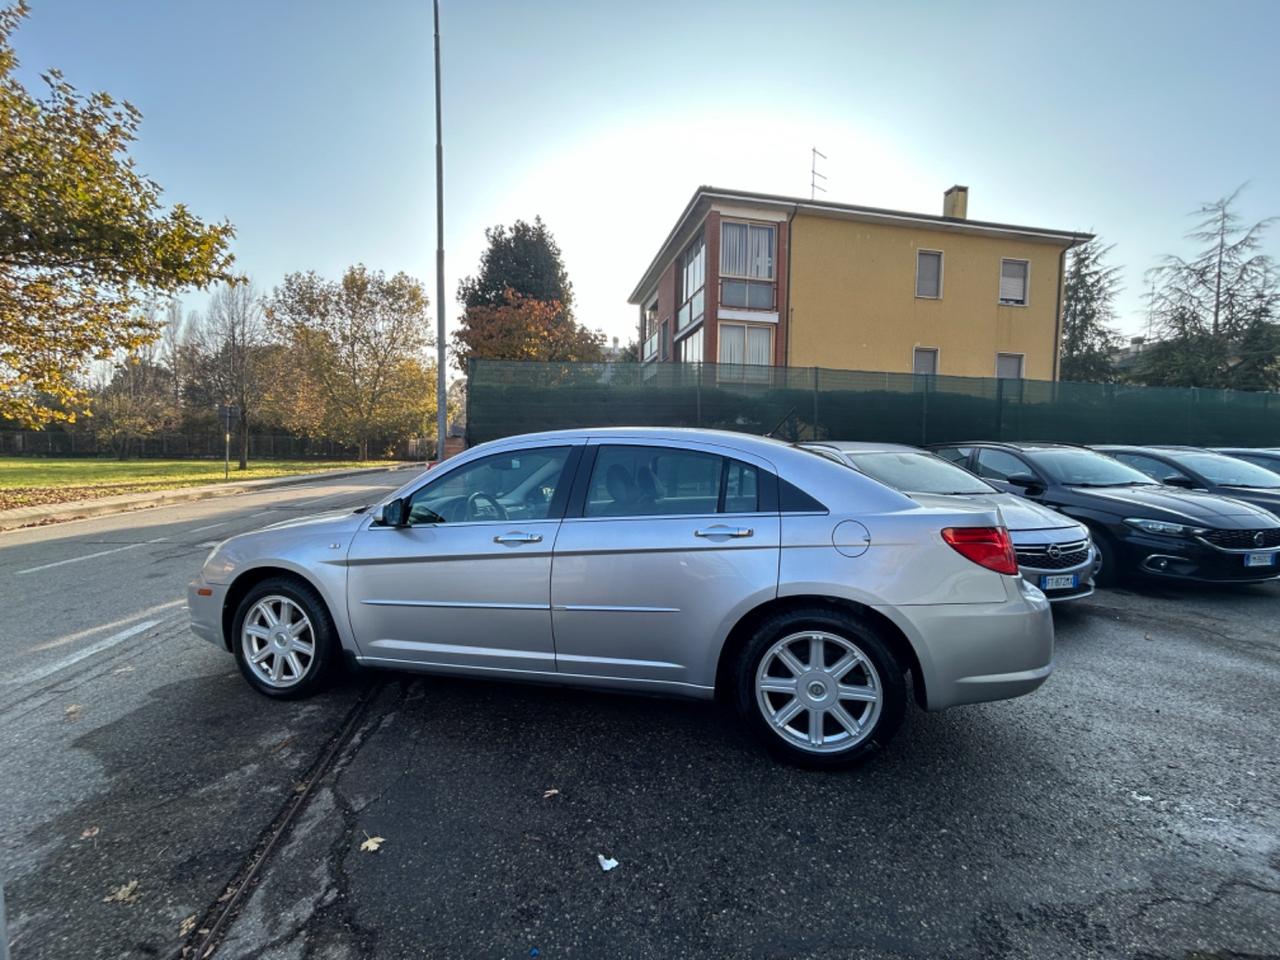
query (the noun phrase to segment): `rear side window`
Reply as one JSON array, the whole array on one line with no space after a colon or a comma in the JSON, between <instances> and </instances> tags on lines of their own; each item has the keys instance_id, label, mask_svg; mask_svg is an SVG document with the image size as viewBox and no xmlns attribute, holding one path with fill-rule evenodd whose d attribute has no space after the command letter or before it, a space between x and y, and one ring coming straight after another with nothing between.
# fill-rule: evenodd
<instances>
[{"instance_id":1,"label":"rear side window","mask_svg":"<svg viewBox=\"0 0 1280 960\"><path fill-rule=\"evenodd\" d=\"M977 474L984 478L1004 481L1013 476L1032 474L1031 469L1019 458L1005 451L993 449L979 449L977 460Z\"/></svg>"},{"instance_id":2,"label":"rear side window","mask_svg":"<svg viewBox=\"0 0 1280 960\"><path fill-rule=\"evenodd\" d=\"M751 464L713 454L676 448L628 445L624 446L600 446L588 485L583 515L587 517L626 517L752 513L761 511L764 485L759 470Z\"/></svg>"}]
</instances>

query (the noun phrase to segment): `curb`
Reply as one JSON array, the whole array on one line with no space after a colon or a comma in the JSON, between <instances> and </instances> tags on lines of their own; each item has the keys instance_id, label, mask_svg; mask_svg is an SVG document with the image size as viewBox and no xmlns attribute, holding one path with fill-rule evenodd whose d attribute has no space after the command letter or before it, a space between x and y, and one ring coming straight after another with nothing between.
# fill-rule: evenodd
<instances>
[{"instance_id":1,"label":"curb","mask_svg":"<svg viewBox=\"0 0 1280 960\"><path fill-rule=\"evenodd\" d=\"M328 479L339 479L370 474L412 469L425 470L428 464L422 462L407 462L394 465L312 473L156 491L151 493L128 494L43 506L23 507L0 511L0 532L57 522L96 517L172 504L197 501L313 482Z\"/></svg>"}]
</instances>

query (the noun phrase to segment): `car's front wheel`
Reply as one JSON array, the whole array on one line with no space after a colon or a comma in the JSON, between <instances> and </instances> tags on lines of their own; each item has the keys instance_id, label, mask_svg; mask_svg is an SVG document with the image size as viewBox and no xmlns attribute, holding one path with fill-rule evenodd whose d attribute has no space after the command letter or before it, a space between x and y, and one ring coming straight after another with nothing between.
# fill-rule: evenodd
<instances>
[{"instance_id":1,"label":"car's front wheel","mask_svg":"<svg viewBox=\"0 0 1280 960\"><path fill-rule=\"evenodd\" d=\"M907 695L904 673L875 627L848 614L817 608L784 613L764 621L749 639L738 662L735 695L739 716L772 753L790 762L817 768L849 767L861 762L889 741L903 719Z\"/></svg>"},{"instance_id":2,"label":"car's front wheel","mask_svg":"<svg viewBox=\"0 0 1280 960\"><path fill-rule=\"evenodd\" d=\"M311 695L323 687L338 656L338 641L332 620L322 599L313 587L301 580L290 577L273 577L253 586L241 601L233 621L232 646L241 672L255 689L267 696L278 699L297 699Z\"/></svg>"}]
</instances>

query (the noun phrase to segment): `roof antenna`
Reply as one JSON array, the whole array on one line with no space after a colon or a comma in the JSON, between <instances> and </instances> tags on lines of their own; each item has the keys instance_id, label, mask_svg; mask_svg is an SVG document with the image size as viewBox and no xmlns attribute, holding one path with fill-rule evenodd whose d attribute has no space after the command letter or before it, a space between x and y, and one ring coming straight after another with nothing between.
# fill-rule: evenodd
<instances>
[{"instance_id":1,"label":"roof antenna","mask_svg":"<svg viewBox=\"0 0 1280 960\"><path fill-rule=\"evenodd\" d=\"M815 199L817 191L826 192L826 188L816 183L818 179L826 180L825 175L817 171L816 166L818 158L827 159L826 155L820 152L816 147L811 147L811 200Z\"/></svg>"}]
</instances>

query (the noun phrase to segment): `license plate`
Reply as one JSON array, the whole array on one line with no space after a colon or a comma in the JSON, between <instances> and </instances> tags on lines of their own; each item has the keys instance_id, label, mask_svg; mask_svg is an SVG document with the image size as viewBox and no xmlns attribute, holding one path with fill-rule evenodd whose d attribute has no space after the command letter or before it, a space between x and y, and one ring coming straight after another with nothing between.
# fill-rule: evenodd
<instances>
[{"instance_id":1,"label":"license plate","mask_svg":"<svg viewBox=\"0 0 1280 960\"><path fill-rule=\"evenodd\" d=\"M1072 589L1078 586L1078 575L1074 574L1064 574L1062 575L1045 575L1040 578L1040 589L1045 590Z\"/></svg>"},{"instance_id":2,"label":"license plate","mask_svg":"<svg viewBox=\"0 0 1280 960\"><path fill-rule=\"evenodd\" d=\"M1274 565L1276 556L1275 553L1268 552L1266 553L1249 553L1244 555L1244 563L1246 567L1261 567Z\"/></svg>"}]
</instances>

